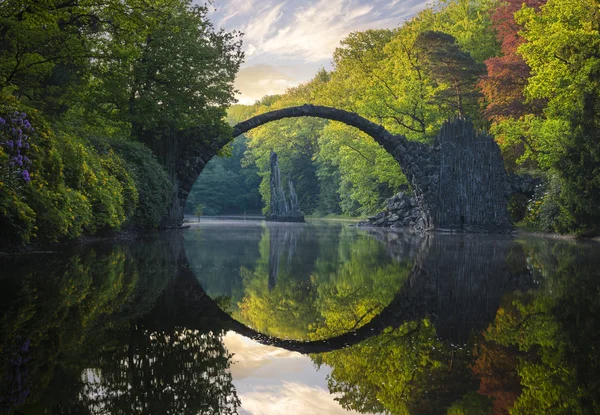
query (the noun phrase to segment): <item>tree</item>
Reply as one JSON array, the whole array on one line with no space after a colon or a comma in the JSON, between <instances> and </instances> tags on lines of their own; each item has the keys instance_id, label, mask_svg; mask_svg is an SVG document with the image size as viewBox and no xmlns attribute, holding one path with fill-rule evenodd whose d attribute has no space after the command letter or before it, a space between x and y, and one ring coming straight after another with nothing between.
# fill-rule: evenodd
<instances>
[{"instance_id":1,"label":"tree","mask_svg":"<svg viewBox=\"0 0 600 415\"><path fill-rule=\"evenodd\" d=\"M561 1L550 0L538 11L526 7L517 14L517 22L525 26L522 35L526 41L518 50L532 70L526 89L528 99L547 99L547 106L544 111L544 124L551 126L541 130L544 155L540 160L542 166L556 172L562 181L559 200L560 212L555 226L556 230L581 234L594 234L600 231L600 213L597 208L600 198L600 145L599 133L600 119L600 21L598 5L594 0L573 0ZM567 133L560 135L555 132L559 129Z\"/></svg>"},{"instance_id":2,"label":"tree","mask_svg":"<svg viewBox=\"0 0 600 415\"><path fill-rule=\"evenodd\" d=\"M487 105L484 111L485 117L493 123L492 130L495 134L496 140L500 146L509 169L514 170L519 166L536 167L540 147L538 142L534 140L535 118L541 115L545 100L538 99L527 102L524 90L530 76L530 68L525 61L517 52L518 48L525 41L518 33L524 28L514 21L514 13L520 9L523 4L538 9L546 0L529 0L525 3L519 0L508 0L502 4L491 14L492 26L496 32L497 39L501 44L501 55L489 58L485 62L487 73L481 79L478 85L485 97Z\"/></svg>"},{"instance_id":3,"label":"tree","mask_svg":"<svg viewBox=\"0 0 600 415\"><path fill-rule=\"evenodd\" d=\"M195 208L194 209L194 215L196 216L197 220L197 222L200 222L200 218L203 214L204 210L204 205L202 204L197 204Z\"/></svg>"},{"instance_id":4,"label":"tree","mask_svg":"<svg viewBox=\"0 0 600 415\"><path fill-rule=\"evenodd\" d=\"M88 2L69 0L62 2L45 2L8 0L0 3L0 90L10 89L15 96L26 103L53 115L60 114L81 98L81 89L87 84L92 58L97 58L90 46L90 39L97 34L95 24L100 20Z\"/></svg>"},{"instance_id":5,"label":"tree","mask_svg":"<svg viewBox=\"0 0 600 415\"><path fill-rule=\"evenodd\" d=\"M468 115L475 116L479 114L477 101L479 97L479 93L475 87L476 82L484 69L467 53L459 48L454 37L444 33L432 31L427 31L418 35L415 44L424 56L424 66L437 85L433 95L439 108L450 110L450 113L462 117Z\"/></svg>"},{"instance_id":6,"label":"tree","mask_svg":"<svg viewBox=\"0 0 600 415\"><path fill-rule=\"evenodd\" d=\"M106 36L99 41L98 49L111 59L100 60L93 70L95 80L91 104L106 116L116 118L130 123L133 136L153 141L157 134L167 129L180 130L194 126L210 123L225 116L225 108L234 101L233 80L243 58L238 32L216 31L207 16L208 7L193 5L189 0L158 0L154 3L137 5L135 0L131 0L132 4L125 3L122 9L118 7L110 7L103 9L105 19L113 24L105 24Z\"/></svg>"}]
</instances>

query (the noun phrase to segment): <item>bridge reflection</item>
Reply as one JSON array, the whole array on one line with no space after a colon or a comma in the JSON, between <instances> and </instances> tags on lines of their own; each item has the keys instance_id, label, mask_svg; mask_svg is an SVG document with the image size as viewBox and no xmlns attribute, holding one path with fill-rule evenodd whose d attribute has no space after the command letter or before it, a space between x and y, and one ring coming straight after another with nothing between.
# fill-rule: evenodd
<instances>
[{"instance_id":1,"label":"bridge reflection","mask_svg":"<svg viewBox=\"0 0 600 415\"><path fill-rule=\"evenodd\" d=\"M510 238L461 235L433 234L420 237L371 230L371 236L384 244L389 255L397 259L413 257L413 265L409 277L386 307L382 311L361 327L330 338L308 341L282 338L262 333L235 319L219 305L219 298L214 299L209 296L200 284L199 279L187 262L181 240L175 242L181 246L177 276L170 281L153 310L144 316L142 320L145 326L163 330L171 330L175 327L209 331L231 330L260 343L302 353L322 353L355 345L390 328L397 328L408 322L427 319L435 325L439 338L455 343L463 343L472 331L481 331L493 320L503 295L516 289L529 287L532 283L525 266L525 256L521 247ZM300 233L286 228L270 229L269 274L269 290L276 286L280 256L294 256L295 239ZM515 261L520 261L524 266L515 266ZM513 267L508 265L509 258Z\"/></svg>"}]
</instances>

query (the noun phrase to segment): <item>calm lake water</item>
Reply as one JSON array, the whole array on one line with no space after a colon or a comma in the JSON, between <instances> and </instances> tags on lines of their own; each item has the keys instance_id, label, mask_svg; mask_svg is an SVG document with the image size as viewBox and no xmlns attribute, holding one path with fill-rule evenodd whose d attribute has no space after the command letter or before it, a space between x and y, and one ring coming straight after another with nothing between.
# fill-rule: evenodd
<instances>
[{"instance_id":1,"label":"calm lake water","mask_svg":"<svg viewBox=\"0 0 600 415\"><path fill-rule=\"evenodd\" d=\"M307 414L600 414L600 244L527 237L496 237L481 235L415 235L379 230L358 229L342 222L315 221L305 224L267 224L261 221L205 220L186 230L158 234L128 242L90 244L57 252L0 257L0 414Z\"/></svg>"}]
</instances>

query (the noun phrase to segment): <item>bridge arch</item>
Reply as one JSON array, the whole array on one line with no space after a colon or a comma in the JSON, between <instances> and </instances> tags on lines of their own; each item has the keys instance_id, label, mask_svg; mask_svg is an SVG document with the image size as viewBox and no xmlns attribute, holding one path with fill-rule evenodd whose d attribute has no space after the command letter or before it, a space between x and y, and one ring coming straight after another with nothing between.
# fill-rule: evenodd
<instances>
[{"instance_id":1,"label":"bridge arch","mask_svg":"<svg viewBox=\"0 0 600 415\"><path fill-rule=\"evenodd\" d=\"M423 230L437 229L454 231L505 232L513 230L507 208L507 203L511 190L499 148L490 135L476 132L470 120L462 118L447 122L442 127L435 142L431 145L410 141L405 136L392 134L383 127L364 118L355 113L326 106L302 105L272 111L255 116L234 126L232 136L215 140L205 149L187 159L178 180L181 217L188 193L205 165L227 144L235 137L267 123L287 118L314 117L341 122L356 128L370 136L394 157L414 190L422 215L417 224Z\"/></svg>"}]
</instances>

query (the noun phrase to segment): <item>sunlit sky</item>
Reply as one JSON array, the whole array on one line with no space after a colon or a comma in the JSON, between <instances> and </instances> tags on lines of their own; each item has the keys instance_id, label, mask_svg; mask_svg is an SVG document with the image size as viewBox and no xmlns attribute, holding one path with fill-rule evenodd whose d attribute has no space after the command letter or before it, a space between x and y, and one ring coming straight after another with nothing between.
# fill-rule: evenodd
<instances>
[{"instance_id":1,"label":"sunlit sky","mask_svg":"<svg viewBox=\"0 0 600 415\"><path fill-rule=\"evenodd\" d=\"M288 88L310 80L320 68L331 69L332 54L339 42L351 32L379 28L393 28L402 24L405 20L426 7L428 0L241 0L214 0L210 17L216 27L228 30L238 30L244 33L243 39L246 58L236 80L236 87L241 93L238 97L240 104L251 104L265 95L281 93Z\"/></svg>"},{"instance_id":2,"label":"sunlit sky","mask_svg":"<svg viewBox=\"0 0 600 415\"><path fill-rule=\"evenodd\" d=\"M241 402L240 415L273 415L277 414L328 415L360 415L356 411L343 409L327 389L327 377L332 371L327 365L317 369L311 359L307 356L270 346L265 346L229 331L224 338L224 343L229 352L233 354L231 370L234 385Z\"/></svg>"}]
</instances>

